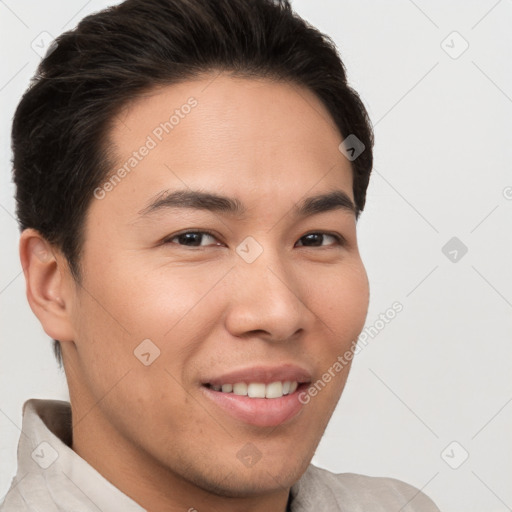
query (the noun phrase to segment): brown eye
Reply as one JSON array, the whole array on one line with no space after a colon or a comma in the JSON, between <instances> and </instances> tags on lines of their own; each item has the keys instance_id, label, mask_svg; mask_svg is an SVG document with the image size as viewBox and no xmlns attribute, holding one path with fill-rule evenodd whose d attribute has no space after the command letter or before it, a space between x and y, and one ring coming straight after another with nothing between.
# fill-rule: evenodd
<instances>
[{"instance_id":1,"label":"brown eye","mask_svg":"<svg viewBox=\"0 0 512 512\"><path fill-rule=\"evenodd\" d=\"M341 236L334 234L330 233L318 232L314 232L303 236L300 240L303 240L302 246L309 247L324 247L327 245L323 245L323 242L327 239L335 239L335 245L344 245L344 241ZM334 244L326 244L329 246Z\"/></svg>"},{"instance_id":2,"label":"brown eye","mask_svg":"<svg viewBox=\"0 0 512 512\"><path fill-rule=\"evenodd\" d=\"M204 247L211 244L206 243L206 244L200 243L206 240L211 239L216 240L215 236L211 233L207 231L189 231L180 233L167 238L162 243L169 244L173 244L185 246L190 247Z\"/></svg>"}]
</instances>

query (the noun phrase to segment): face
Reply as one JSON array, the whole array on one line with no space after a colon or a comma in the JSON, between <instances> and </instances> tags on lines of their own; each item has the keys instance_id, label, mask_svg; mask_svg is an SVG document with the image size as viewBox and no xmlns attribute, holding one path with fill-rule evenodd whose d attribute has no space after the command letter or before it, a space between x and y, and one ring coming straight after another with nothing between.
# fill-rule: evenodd
<instances>
[{"instance_id":1,"label":"face","mask_svg":"<svg viewBox=\"0 0 512 512\"><path fill-rule=\"evenodd\" d=\"M116 155L115 176L97 188L85 222L85 242L81 260L83 275L72 306L73 343L64 343L63 353L75 418L75 445L92 459L121 458L141 471L165 476L223 496L249 496L290 487L307 468L344 386L350 365L332 373L328 382L307 401L305 391L323 376L356 340L364 324L368 303L367 277L358 251L350 163L337 148L343 139L320 101L310 91L283 83L218 75L155 90L138 99L116 117L109 136ZM330 200L313 202L308 199L330 194ZM229 198L197 197L197 192Z\"/></svg>"}]
</instances>

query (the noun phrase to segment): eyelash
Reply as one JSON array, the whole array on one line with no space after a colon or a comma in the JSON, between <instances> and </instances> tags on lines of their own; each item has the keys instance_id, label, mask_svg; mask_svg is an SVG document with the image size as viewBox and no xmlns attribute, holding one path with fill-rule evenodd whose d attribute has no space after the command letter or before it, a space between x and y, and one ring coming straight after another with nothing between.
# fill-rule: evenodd
<instances>
[{"instance_id":1,"label":"eyelash","mask_svg":"<svg viewBox=\"0 0 512 512\"><path fill-rule=\"evenodd\" d=\"M174 239L184 235L191 234L198 234L211 236L213 238L217 239L217 236L213 232L206 230L189 230L169 236L162 240L162 244L172 244ZM325 235L333 237L336 241L338 246L343 247L346 245L346 241L343 236L335 233L320 231L313 231L303 235L299 240L300 240L310 235ZM181 244L174 244L181 247L197 249L203 249L209 246L189 246ZM309 248L325 248L331 246L303 246Z\"/></svg>"}]
</instances>

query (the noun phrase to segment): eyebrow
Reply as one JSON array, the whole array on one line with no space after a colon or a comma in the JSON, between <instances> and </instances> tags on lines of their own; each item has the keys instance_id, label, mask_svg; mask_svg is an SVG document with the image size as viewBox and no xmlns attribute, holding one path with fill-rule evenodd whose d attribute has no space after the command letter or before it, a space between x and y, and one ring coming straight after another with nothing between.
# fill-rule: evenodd
<instances>
[{"instance_id":1,"label":"eyebrow","mask_svg":"<svg viewBox=\"0 0 512 512\"><path fill-rule=\"evenodd\" d=\"M241 201L236 198L227 197L213 193L196 190L181 190L171 191L167 190L158 194L150 200L148 205L139 212L142 217L164 209L179 208L203 210L238 217L243 217L247 210ZM356 208L350 197L342 190L337 189L318 195L305 198L295 205L292 211L293 216L300 218L335 210L341 210L356 214Z\"/></svg>"}]
</instances>

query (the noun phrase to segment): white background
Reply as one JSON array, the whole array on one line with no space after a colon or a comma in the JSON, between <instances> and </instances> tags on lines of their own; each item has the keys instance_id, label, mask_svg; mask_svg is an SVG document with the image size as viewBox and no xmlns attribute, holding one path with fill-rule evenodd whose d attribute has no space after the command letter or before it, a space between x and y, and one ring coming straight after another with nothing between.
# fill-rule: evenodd
<instances>
[{"instance_id":1,"label":"white background","mask_svg":"<svg viewBox=\"0 0 512 512\"><path fill-rule=\"evenodd\" d=\"M367 207L359 222L360 245L371 283L371 302L367 322L369 327L397 300L404 309L373 338L357 356L344 394L313 461L331 471L390 476L407 481L429 494L444 512L512 511L512 346L512 187L512 105L512 0L451 1L294 0L296 11L335 40L348 71L349 79L367 105L376 133L375 167L368 193ZM0 70L0 184L1 273L0 286L1 355L0 360L0 497L6 492L16 468L16 446L20 432L22 403L30 397L68 399L65 381L54 360L50 342L26 304L23 279L17 253L17 229L10 172L10 123L14 109L40 59L30 45L43 30L55 36L74 26L83 16L113 3L99 0L27 2L0 1L0 23L2 66ZM469 250L454 263L441 250L452 237L457 237ZM459 462L467 450L469 457L457 470L447 465ZM466 44L470 47L455 59Z\"/></svg>"}]
</instances>

